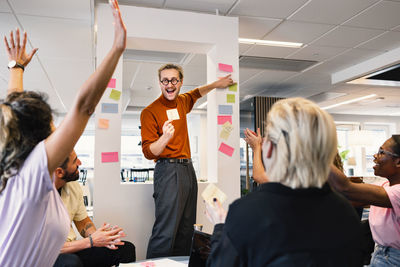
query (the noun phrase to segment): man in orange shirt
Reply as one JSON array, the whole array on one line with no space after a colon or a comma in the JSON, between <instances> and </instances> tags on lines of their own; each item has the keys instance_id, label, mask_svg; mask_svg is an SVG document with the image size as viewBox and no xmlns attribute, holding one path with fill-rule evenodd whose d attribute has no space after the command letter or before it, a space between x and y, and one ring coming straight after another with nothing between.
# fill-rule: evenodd
<instances>
[{"instance_id":1,"label":"man in orange shirt","mask_svg":"<svg viewBox=\"0 0 400 267\"><path fill-rule=\"evenodd\" d=\"M147 251L147 258L189 255L193 230L193 225L196 221L197 181L191 158L186 118L186 114L190 112L193 106L198 99L216 88L225 88L234 83L229 75L209 84L195 89L187 93L179 94L183 81L183 70L179 65L167 64L160 68L158 72L160 89L162 93L160 97L143 110L141 114L142 151L147 159L153 159L157 162L155 167L154 178L155 221Z\"/></svg>"}]
</instances>

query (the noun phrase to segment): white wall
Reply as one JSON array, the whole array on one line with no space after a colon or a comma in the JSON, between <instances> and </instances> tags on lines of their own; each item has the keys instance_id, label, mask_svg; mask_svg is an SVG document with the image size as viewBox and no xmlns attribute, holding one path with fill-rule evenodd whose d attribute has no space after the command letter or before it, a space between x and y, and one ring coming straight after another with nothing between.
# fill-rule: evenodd
<instances>
[{"instance_id":1,"label":"white wall","mask_svg":"<svg viewBox=\"0 0 400 267\"><path fill-rule=\"evenodd\" d=\"M128 48L181 52L200 53L207 54L207 82L211 82L221 75L217 73L217 63L231 64L235 71L233 78L238 82L238 22L236 18L167 10L121 6L121 10L128 32ZM95 154L94 217L97 226L106 221L123 227L128 236L127 240L132 241L136 246L138 260L145 258L148 241L154 221L153 185L149 184L119 184L119 163L101 163L100 152L120 151L121 117L120 113L115 116L106 115L111 119L113 124L108 131L96 129ZM231 159L217 152L219 128L216 123L217 105L226 102L226 90L220 90L209 94L207 136L208 151L206 156L208 160L207 169L208 174L228 196L226 206L240 196L239 113L238 90L236 94L236 102L233 106L234 111L233 118L234 129L227 143L236 149ZM97 56L99 60L104 57L111 45L113 33L111 15L108 5L99 4L97 10ZM197 222L205 225L205 230L211 233L212 227L203 214L204 208L201 199L198 199ZM120 64L114 75L117 79L117 89L121 90L122 72L122 64ZM199 196L207 184L199 183ZM101 100L108 102L106 94ZM96 117L100 114L99 107L96 111ZM210 162L216 165L210 166Z\"/></svg>"}]
</instances>

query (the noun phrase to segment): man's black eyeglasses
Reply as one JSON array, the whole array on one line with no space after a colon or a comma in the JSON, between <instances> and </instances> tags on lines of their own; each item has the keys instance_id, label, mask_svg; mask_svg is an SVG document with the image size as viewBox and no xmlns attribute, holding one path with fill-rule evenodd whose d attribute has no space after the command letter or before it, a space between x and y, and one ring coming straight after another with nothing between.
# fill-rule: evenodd
<instances>
[{"instance_id":1,"label":"man's black eyeglasses","mask_svg":"<svg viewBox=\"0 0 400 267\"><path fill-rule=\"evenodd\" d=\"M172 85L175 85L181 81L175 78L170 79L172 80L164 79L160 81L163 85L167 86L170 82Z\"/></svg>"}]
</instances>

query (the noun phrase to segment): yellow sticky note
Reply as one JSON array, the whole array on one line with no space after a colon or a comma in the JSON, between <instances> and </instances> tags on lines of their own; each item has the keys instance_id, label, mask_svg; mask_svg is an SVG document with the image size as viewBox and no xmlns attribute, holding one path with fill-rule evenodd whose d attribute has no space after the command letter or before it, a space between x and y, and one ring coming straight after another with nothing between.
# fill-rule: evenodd
<instances>
[{"instance_id":1,"label":"yellow sticky note","mask_svg":"<svg viewBox=\"0 0 400 267\"><path fill-rule=\"evenodd\" d=\"M226 121L222 126L222 127L225 131L230 132L234 129L233 128L232 124L228 121Z\"/></svg>"},{"instance_id":2,"label":"yellow sticky note","mask_svg":"<svg viewBox=\"0 0 400 267\"><path fill-rule=\"evenodd\" d=\"M226 129L222 129L221 133L220 134L220 138L225 139L223 140L228 140L229 136L230 136L230 132L225 130Z\"/></svg>"},{"instance_id":3,"label":"yellow sticky note","mask_svg":"<svg viewBox=\"0 0 400 267\"><path fill-rule=\"evenodd\" d=\"M215 185L211 183L205 188L205 189L202 193L202 195L203 199L211 205L212 205L214 197L215 198L217 198L222 204L227 198L226 194L222 191Z\"/></svg>"},{"instance_id":4,"label":"yellow sticky note","mask_svg":"<svg viewBox=\"0 0 400 267\"><path fill-rule=\"evenodd\" d=\"M227 88L229 88L229 91L237 92L237 83L234 83L236 84L231 85Z\"/></svg>"},{"instance_id":5,"label":"yellow sticky note","mask_svg":"<svg viewBox=\"0 0 400 267\"><path fill-rule=\"evenodd\" d=\"M110 94L109 98L114 100L119 101L119 100L121 96L121 91L120 91L113 89L112 90Z\"/></svg>"},{"instance_id":6,"label":"yellow sticky note","mask_svg":"<svg viewBox=\"0 0 400 267\"><path fill-rule=\"evenodd\" d=\"M235 103L235 95L233 94L227 94L227 103Z\"/></svg>"},{"instance_id":7,"label":"yellow sticky note","mask_svg":"<svg viewBox=\"0 0 400 267\"><path fill-rule=\"evenodd\" d=\"M109 127L109 121L108 119L104 119L100 118L98 121L98 127L101 129L108 129Z\"/></svg>"}]
</instances>

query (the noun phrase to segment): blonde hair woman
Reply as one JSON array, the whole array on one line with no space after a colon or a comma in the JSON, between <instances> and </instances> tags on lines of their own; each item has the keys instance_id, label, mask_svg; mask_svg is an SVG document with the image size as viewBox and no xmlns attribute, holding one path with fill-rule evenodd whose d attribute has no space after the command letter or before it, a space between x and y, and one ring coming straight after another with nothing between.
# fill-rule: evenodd
<instances>
[{"instance_id":1,"label":"blonde hair woman","mask_svg":"<svg viewBox=\"0 0 400 267\"><path fill-rule=\"evenodd\" d=\"M302 98L291 98L279 101L274 104L267 117L266 136L263 143L263 161L269 182L262 184L257 192L253 192L231 204L225 223L224 211L217 199L212 206L207 204L207 213L210 220L215 224L211 252L207 266L362 266L360 223L357 216L347 200L332 191L327 183L330 167L337 149L336 129L331 116L312 102Z\"/></svg>"}]
</instances>

